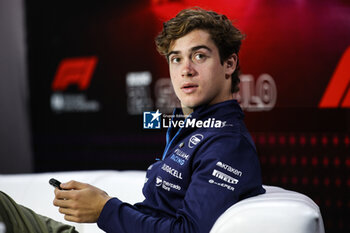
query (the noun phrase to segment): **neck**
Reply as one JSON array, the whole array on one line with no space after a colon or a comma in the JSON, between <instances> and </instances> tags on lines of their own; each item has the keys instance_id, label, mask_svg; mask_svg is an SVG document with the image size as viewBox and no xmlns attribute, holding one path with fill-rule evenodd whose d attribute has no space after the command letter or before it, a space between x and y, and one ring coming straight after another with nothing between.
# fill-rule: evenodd
<instances>
[{"instance_id":1,"label":"neck","mask_svg":"<svg viewBox=\"0 0 350 233\"><path fill-rule=\"evenodd\" d=\"M182 111L184 116L187 117L189 116L187 115L190 115L193 111L193 109L188 107L182 106Z\"/></svg>"}]
</instances>

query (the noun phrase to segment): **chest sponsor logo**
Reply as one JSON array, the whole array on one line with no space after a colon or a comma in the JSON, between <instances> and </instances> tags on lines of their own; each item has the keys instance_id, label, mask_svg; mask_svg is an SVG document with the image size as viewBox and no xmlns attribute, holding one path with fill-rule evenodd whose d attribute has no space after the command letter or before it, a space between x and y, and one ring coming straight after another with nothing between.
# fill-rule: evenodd
<instances>
[{"instance_id":1,"label":"chest sponsor logo","mask_svg":"<svg viewBox=\"0 0 350 233\"><path fill-rule=\"evenodd\" d=\"M242 172L234 168L233 168L230 166L219 161L216 165L219 167L220 167L238 176L242 176Z\"/></svg>"},{"instance_id":2,"label":"chest sponsor logo","mask_svg":"<svg viewBox=\"0 0 350 233\"><path fill-rule=\"evenodd\" d=\"M181 165L181 166L184 165L185 161L186 163L185 159L183 159L178 156L174 154L172 154L170 158L172 160Z\"/></svg>"},{"instance_id":3,"label":"chest sponsor logo","mask_svg":"<svg viewBox=\"0 0 350 233\"><path fill-rule=\"evenodd\" d=\"M178 155L176 156L181 156L179 157L186 159L184 160L188 160L190 155L179 149L177 149L174 151L174 154Z\"/></svg>"},{"instance_id":4,"label":"chest sponsor logo","mask_svg":"<svg viewBox=\"0 0 350 233\"><path fill-rule=\"evenodd\" d=\"M181 186L171 183L162 179L162 177L158 176L156 179L156 186L158 187L162 187L164 190L171 191L169 190L174 189L179 191L181 190Z\"/></svg>"},{"instance_id":5,"label":"chest sponsor logo","mask_svg":"<svg viewBox=\"0 0 350 233\"><path fill-rule=\"evenodd\" d=\"M161 186L161 185L163 181L162 179L159 175L156 179L156 185L157 187Z\"/></svg>"},{"instance_id":6,"label":"chest sponsor logo","mask_svg":"<svg viewBox=\"0 0 350 233\"><path fill-rule=\"evenodd\" d=\"M237 184L239 181L236 179L226 174L215 169L214 169L212 174L213 176L226 182L232 184Z\"/></svg>"},{"instance_id":7,"label":"chest sponsor logo","mask_svg":"<svg viewBox=\"0 0 350 233\"><path fill-rule=\"evenodd\" d=\"M191 148L195 147L204 137L202 134L195 134L197 135L193 135L190 139L188 143L188 147Z\"/></svg>"},{"instance_id":8,"label":"chest sponsor logo","mask_svg":"<svg viewBox=\"0 0 350 233\"><path fill-rule=\"evenodd\" d=\"M182 180L183 179L182 177L182 173L177 171L177 170L172 168L168 165L167 164L163 164L163 167L162 165L161 169L175 177Z\"/></svg>"},{"instance_id":9,"label":"chest sponsor logo","mask_svg":"<svg viewBox=\"0 0 350 233\"><path fill-rule=\"evenodd\" d=\"M179 149L176 149L172 155L171 155L170 159L181 165L181 166L185 164L185 162L189 159L190 155Z\"/></svg>"}]
</instances>

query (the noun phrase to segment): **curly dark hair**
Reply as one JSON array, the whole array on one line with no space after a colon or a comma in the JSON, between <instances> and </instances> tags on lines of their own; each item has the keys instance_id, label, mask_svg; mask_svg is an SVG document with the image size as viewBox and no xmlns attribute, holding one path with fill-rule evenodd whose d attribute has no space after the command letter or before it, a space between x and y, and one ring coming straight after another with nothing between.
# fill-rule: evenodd
<instances>
[{"instance_id":1,"label":"curly dark hair","mask_svg":"<svg viewBox=\"0 0 350 233\"><path fill-rule=\"evenodd\" d=\"M225 15L221 15L215 12L205 10L198 7L181 10L175 17L164 23L163 29L156 38L155 41L158 52L163 55L168 59L168 55L171 43L196 29L207 30L218 49L222 65L225 60L227 60L234 52L237 56L237 65L236 69L232 75L232 83L231 92L234 93L239 90L239 73L240 71L238 55L243 38L244 40L244 35L239 31Z\"/></svg>"}]
</instances>

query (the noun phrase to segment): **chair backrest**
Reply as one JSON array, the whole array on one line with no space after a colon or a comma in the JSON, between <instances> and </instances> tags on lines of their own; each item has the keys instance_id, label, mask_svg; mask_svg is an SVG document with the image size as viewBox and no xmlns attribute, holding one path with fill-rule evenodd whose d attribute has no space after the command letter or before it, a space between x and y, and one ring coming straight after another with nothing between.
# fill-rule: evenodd
<instances>
[{"instance_id":1,"label":"chair backrest","mask_svg":"<svg viewBox=\"0 0 350 233\"><path fill-rule=\"evenodd\" d=\"M266 193L261 195L242 200L231 207L221 215L214 225L210 233L230 233L234 232L245 233L259 232L270 233L324 233L324 227L322 217L318 206L308 197L300 193L283 189L278 187L270 186L264 186Z\"/></svg>"}]
</instances>

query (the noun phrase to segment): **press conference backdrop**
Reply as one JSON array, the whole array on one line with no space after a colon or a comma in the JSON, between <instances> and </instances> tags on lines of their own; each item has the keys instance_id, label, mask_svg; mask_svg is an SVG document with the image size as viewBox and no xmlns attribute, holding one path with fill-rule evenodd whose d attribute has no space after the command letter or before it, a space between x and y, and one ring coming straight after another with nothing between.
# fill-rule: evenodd
<instances>
[{"instance_id":1,"label":"press conference backdrop","mask_svg":"<svg viewBox=\"0 0 350 233\"><path fill-rule=\"evenodd\" d=\"M162 112L161 122L178 103L170 83L167 62L155 51L154 38L161 29L163 21L175 16L178 11L189 6L198 6L226 14L246 35L239 57L242 69L240 91L236 96L245 112L245 121L256 143L262 166L263 183L280 186L307 194L320 206L325 222L326 232L349 232L350 202L349 198L350 180L349 174L350 166L350 2L342 0L228 1L157 0L147 1L79 1L26 1L26 11L31 120L35 168L35 172L73 170L110 169L146 169L156 158L160 157L164 148L166 127L160 122L160 129L146 129L150 125L144 124L144 112Z\"/></svg>"}]
</instances>

